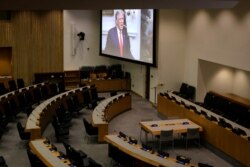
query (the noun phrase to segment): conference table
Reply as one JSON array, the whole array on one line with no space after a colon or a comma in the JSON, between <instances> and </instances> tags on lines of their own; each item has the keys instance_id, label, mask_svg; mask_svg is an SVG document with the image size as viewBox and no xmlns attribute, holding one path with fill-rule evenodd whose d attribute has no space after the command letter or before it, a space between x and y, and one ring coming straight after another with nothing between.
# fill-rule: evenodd
<instances>
[{"instance_id":1,"label":"conference table","mask_svg":"<svg viewBox=\"0 0 250 167\"><path fill-rule=\"evenodd\" d=\"M202 127L196 124L190 120L188 119L173 119L169 120L164 120L150 121L146 121L140 122L141 127L148 132L156 136L156 135L160 135L160 132L163 130L169 130L173 129L173 132L176 133L183 133L187 132L187 129L190 128L199 128L200 131L204 130L203 129Z\"/></svg>"}]
</instances>

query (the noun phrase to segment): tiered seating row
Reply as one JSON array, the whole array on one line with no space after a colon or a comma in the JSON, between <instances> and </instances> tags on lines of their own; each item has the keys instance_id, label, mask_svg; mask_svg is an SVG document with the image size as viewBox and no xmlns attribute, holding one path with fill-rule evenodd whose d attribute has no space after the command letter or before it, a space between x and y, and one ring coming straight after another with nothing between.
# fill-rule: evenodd
<instances>
[{"instance_id":1,"label":"tiered seating row","mask_svg":"<svg viewBox=\"0 0 250 167\"><path fill-rule=\"evenodd\" d=\"M45 129L50 122L52 122L53 116L57 115L56 114L56 108L58 108L60 104L64 104L66 103L66 99L70 96L76 93L83 93L80 91L87 90L85 89L89 87L85 87L81 88L78 88L74 90L68 91L57 95L43 102L34 109L28 118L27 122L26 123L25 131L30 132L31 134L31 139L33 140L42 138L42 134Z\"/></svg>"},{"instance_id":2,"label":"tiered seating row","mask_svg":"<svg viewBox=\"0 0 250 167\"><path fill-rule=\"evenodd\" d=\"M244 99L236 95L232 94L226 94L224 95L211 91L206 94L204 101L201 105L203 107L211 111L243 126L247 128L250 128L250 101L246 99Z\"/></svg>"},{"instance_id":3,"label":"tiered seating row","mask_svg":"<svg viewBox=\"0 0 250 167\"><path fill-rule=\"evenodd\" d=\"M237 160L243 164L247 166L250 162L248 155L250 155L250 145L249 138L250 134L250 130L217 114L201 106L196 104L176 95L171 92L166 93L160 93L158 96L158 112L168 117L172 117L187 118L203 127L204 132L203 135L204 140L222 151ZM241 134L233 133L235 129L241 129L246 133L239 133ZM221 126L226 125L227 126Z\"/></svg>"}]
</instances>

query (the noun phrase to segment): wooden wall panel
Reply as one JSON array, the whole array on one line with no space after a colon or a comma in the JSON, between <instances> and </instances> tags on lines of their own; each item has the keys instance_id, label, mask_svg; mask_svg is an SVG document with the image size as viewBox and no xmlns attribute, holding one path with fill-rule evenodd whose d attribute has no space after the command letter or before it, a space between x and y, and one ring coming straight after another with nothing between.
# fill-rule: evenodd
<instances>
[{"instance_id":1,"label":"wooden wall panel","mask_svg":"<svg viewBox=\"0 0 250 167\"><path fill-rule=\"evenodd\" d=\"M11 46L12 42L11 44L12 40L12 26L11 22L7 21L0 21L0 47L6 47Z\"/></svg>"},{"instance_id":2,"label":"wooden wall panel","mask_svg":"<svg viewBox=\"0 0 250 167\"><path fill-rule=\"evenodd\" d=\"M0 45L7 45L4 43L9 43L12 48L13 78L24 78L26 84L31 84L33 80L33 74L37 72L52 72L63 71L63 15L62 10L55 10L51 11L12 11L11 22L9 26L9 33L13 34L8 36L11 37L10 41L3 39L1 33L0 33ZM4 32L8 32L6 27ZM1 44L2 40L4 44Z\"/></svg>"}]
</instances>

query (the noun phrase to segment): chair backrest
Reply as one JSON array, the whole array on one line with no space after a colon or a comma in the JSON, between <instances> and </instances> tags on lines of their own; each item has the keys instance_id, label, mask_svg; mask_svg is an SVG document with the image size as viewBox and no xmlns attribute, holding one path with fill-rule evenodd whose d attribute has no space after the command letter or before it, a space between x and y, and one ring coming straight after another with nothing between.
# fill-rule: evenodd
<instances>
[{"instance_id":1,"label":"chair backrest","mask_svg":"<svg viewBox=\"0 0 250 167\"><path fill-rule=\"evenodd\" d=\"M186 95L188 87L188 84L184 83L182 83L179 91L180 94L185 94Z\"/></svg>"},{"instance_id":2,"label":"chair backrest","mask_svg":"<svg viewBox=\"0 0 250 167\"><path fill-rule=\"evenodd\" d=\"M0 83L0 95L2 95L6 93L7 92L5 87L4 83Z\"/></svg>"},{"instance_id":3,"label":"chair backrest","mask_svg":"<svg viewBox=\"0 0 250 167\"><path fill-rule=\"evenodd\" d=\"M5 160L3 156L0 156L0 167L5 167L6 166L7 167Z\"/></svg>"},{"instance_id":4,"label":"chair backrest","mask_svg":"<svg viewBox=\"0 0 250 167\"><path fill-rule=\"evenodd\" d=\"M71 146L64 141L62 141L63 144L66 151L66 155L69 157L71 154L70 155L71 151Z\"/></svg>"},{"instance_id":5,"label":"chair backrest","mask_svg":"<svg viewBox=\"0 0 250 167\"><path fill-rule=\"evenodd\" d=\"M190 139L195 139L200 137L200 135L199 128L188 128L187 131L187 138Z\"/></svg>"},{"instance_id":6,"label":"chair backrest","mask_svg":"<svg viewBox=\"0 0 250 167\"><path fill-rule=\"evenodd\" d=\"M92 167L102 167L102 165L96 162L96 161L89 157L88 160L89 166Z\"/></svg>"},{"instance_id":7,"label":"chair backrest","mask_svg":"<svg viewBox=\"0 0 250 167\"><path fill-rule=\"evenodd\" d=\"M13 91L17 89L16 83L15 80L12 80L8 81L8 83L10 92L11 91Z\"/></svg>"},{"instance_id":8,"label":"chair backrest","mask_svg":"<svg viewBox=\"0 0 250 167\"><path fill-rule=\"evenodd\" d=\"M173 140L173 129L169 129L171 130L162 130L160 134L160 140L168 141Z\"/></svg>"},{"instance_id":9,"label":"chair backrest","mask_svg":"<svg viewBox=\"0 0 250 167\"><path fill-rule=\"evenodd\" d=\"M30 163L31 167L46 167L46 166L33 152L29 149L31 148L27 148L27 153Z\"/></svg>"},{"instance_id":10,"label":"chair backrest","mask_svg":"<svg viewBox=\"0 0 250 167\"><path fill-rule=\"evenodd\" d=\"M94 127L84 118L83 117L83 122L85 127L86 133L91 136L91 135L94 136L92 135L97 135L98 133L98 128Z\"/></svg>"},{"instance_id":11,"label":"chair backrest","mask_svg":"<svg viewBox=\"0 0 250 167\"><path fill-rule=\"evenodd\" d=\"M82 94L83 92L83 96L84 104L89 104L90 100L90 96L89 89L83 89Z\"/></svg>"},{"instance_id":12,"label":"chair backrest","mask_svg":"<svg viewBox=\"0 0 250 167\"><path fill-rule=\"evenodd\" d=\"M29 140L30 138L30 133L29 132L25 132L24 129L24 128L20 122L17 122L17 128L19 135L22 140Z\"/></svg>"},{"instance_id":13,"label":"chair backrest","mask_svg":"<svg viewBox=\"0 0 250 167\"><path fill-rule=\"evenodd\" d=\"M18 89L23 88L25 87L24 80L22 78L18 78L17 81L17 85Z\"/></svg>"}]
</instances>

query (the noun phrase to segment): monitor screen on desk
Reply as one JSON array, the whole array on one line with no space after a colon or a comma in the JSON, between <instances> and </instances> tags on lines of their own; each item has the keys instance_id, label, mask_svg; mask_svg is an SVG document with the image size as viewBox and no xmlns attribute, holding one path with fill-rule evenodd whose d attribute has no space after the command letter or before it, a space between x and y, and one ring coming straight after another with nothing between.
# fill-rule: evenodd
<instances>
[{"instance_id":1,"label":"monitor screen on desk","mask_svg":"<svg viewBox=\"0 0 250 167\"><path fill-rule=\"evenodd\" d=\"M111 57L117 59L124 60L137 63L150 65L152 66L156 66L155 41L155 9L116 9L112 10L101 10L100 47L100 56L106 56Z\"/></svg>"}]
</instances>

